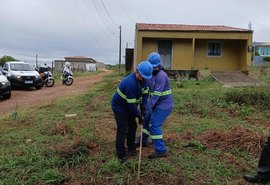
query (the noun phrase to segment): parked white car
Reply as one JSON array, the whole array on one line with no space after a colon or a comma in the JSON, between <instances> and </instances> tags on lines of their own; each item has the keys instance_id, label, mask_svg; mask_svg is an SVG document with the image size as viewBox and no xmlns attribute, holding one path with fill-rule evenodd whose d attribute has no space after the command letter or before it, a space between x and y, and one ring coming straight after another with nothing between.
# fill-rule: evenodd
<instances>
[{"instance_id":1,"label":"parked white car","mask_svg":"<svg viewBox=\"0 0 270 185\"><path fill-rule=\"evenodd\" d=\"M37 89L41 89L42 85L42 80L39 74L34 68L34 67L29 64L30 63L19 61L12 61L10 62L5 62L4 66L3 64L3 70L4 68L5 75L11 84L11 86L31 87L35 87Z\"/></svg>"},{"instance_id":2,"label":"parked white car","mask_svg":"<svg viewBox=\"0 0 270 185\"><path fill-rule=\"evenodd\" d=\"M10 83L7 79L2 73L0 70L0 97L4 98L5 99L9 99L11 96L11 87Z\"/></svg>"}]
</instances>

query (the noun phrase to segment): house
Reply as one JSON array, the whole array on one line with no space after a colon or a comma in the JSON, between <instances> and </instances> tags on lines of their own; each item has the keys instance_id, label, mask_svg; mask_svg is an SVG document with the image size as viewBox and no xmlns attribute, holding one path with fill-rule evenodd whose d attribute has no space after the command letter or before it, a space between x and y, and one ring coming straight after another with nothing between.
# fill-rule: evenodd
<instances>
[{"instance_id":1,"label":"house","mask_svg":"<svg viewBox=\"0 0 270 185\"><path fill-rule=\"evenodd\" d=\"M148 54L154 51L158 52L161 56L164 68L168 72L190 72L205 69L219 71L246 71L251 64L252 52L252 41L253 31L251 30L226 26L217 25L213 26L199 25L167 24L154 24L136 23L135 36L134 59L133 71L138 63L147 59Z\"/></svg>"},{"instance_id":2,"label":"house","mask_svg":"<svg viewBox=\"0 0 270 185\"><path fill-rule=\"evenodd\" d=\"M97 71L98 69L98 62L91 58L86 57L82 56L72 56L70 57L65 57L64 56L65 60L55 60L55 69L60 71L65 63L66 62L70 62L73 71Z\"/></svg>"},{"instance_id":3,"label":"house","mask_svg":"<svg viewBox=\"0 0 270 185\"><path fill-rule=\"evenodd\" d=\"M264 61L265 56L266 57L270 57L270 42L253 42L254 51L253 54L253 64L255 65L266 64L266 61Z\"/></svg>"}]
</instances>

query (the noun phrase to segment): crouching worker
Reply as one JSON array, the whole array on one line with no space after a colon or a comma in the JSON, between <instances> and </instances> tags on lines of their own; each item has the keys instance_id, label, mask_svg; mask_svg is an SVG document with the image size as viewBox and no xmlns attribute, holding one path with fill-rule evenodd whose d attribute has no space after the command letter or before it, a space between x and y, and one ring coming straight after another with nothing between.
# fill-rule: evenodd
<instances>
[{"instance_id":1,"label":"crouching worker","mask_svg":"<svg viewBox=\"0 0 270 185\"><path fill-rule=\"evenodd\" d=\"M147 61L142 61L137 67L136 71L132 73L123 79L120 83L112 99L112 110L113 110L117 126L116 139L116 146L117 156L121 163L126 162L128 154L132 155L136 155L136 150L135 141L137 125L136 122L136 118L139 118L139 123L142 124L142 115L138 107L140 105L141 110L145 108L147 101L148 94L148 90L146 86L145 79L152 79L152 74L153 68L151 64ZM127 144L127 152L126 149L125 144Z\"/></svg>"},{"instance_id":2,"label":"crouching worker","mask_svg":"<svg viewBox=\"0 0 270 185\"><path fill-rule=\"evenodd\" d=\"M170 86L169 79L166 73L165 73L161 64L161 58L159 54L153 51L148 57L148 61L152 64L153 68L153 77L147 81L149 88L150 94L150 98L147 104L147 110L146 115L144 120L143 137L142 146L147 146L148 138L150 137L154 146L154 150L153 154L149 155L147 158L152 159L160 157L167 157L167 152L165 143L163 139L162 127L165 121L172 111L174 106L174 104ZM136 145L139 146L140 137L139 135L138 141Z\"/></svg>"}]
</instances>

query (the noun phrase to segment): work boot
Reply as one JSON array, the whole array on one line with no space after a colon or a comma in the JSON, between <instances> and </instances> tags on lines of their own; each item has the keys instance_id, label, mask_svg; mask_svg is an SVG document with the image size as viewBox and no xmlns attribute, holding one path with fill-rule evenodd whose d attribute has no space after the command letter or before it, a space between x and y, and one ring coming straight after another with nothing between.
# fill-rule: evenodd
<instances>
[{"instance_id":1,"label":"work boot","mask_svg":"<svg viewBox=\"0 0 270 185\"><path fill-rule=\"evenodd\" d=\"M257 175L254 176L244 175L243 178L245 181L252 183L266 183L270 181L270 178L264 178L260 177Z\"/></svg>"},{"instance_id":2,"label":"work boot","mask_svg":"<svg viewBox=\"0 0 270 185\"><path fill-rule=\"evenodd\" d=\"M156 153L155 153L148 155L148 159L153 159L163 157L167 157L167 154L165 153L160 154Z\"/></svg>"},{"instance_id":3,"label":"work boot","mask_svg":"<svg viewBox=\"0 0 270 185\"><path fill-rule=\"evenodd\" d=\"M119 162L122 164L126 162L128 158L129 157L125 156L123 157L118 157Z\"/></svg>"}]
</instances>

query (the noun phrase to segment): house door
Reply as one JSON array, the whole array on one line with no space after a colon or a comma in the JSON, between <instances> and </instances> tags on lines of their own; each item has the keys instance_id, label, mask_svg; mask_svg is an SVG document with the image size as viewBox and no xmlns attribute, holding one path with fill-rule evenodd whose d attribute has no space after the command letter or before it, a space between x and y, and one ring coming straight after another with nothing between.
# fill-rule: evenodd
<instances>
[{"instance_id":1,"label":"house door","mask_svg":"<svg viewBox=\"0 0 270 185\"><path fill-rule=\"evenodd\" d=\"M171 63L172 47L172 41L170 40L159 40L158 43L158 53L160 54L162 62L164 69L171 69Z\"/></svg>"}]
</instances>

